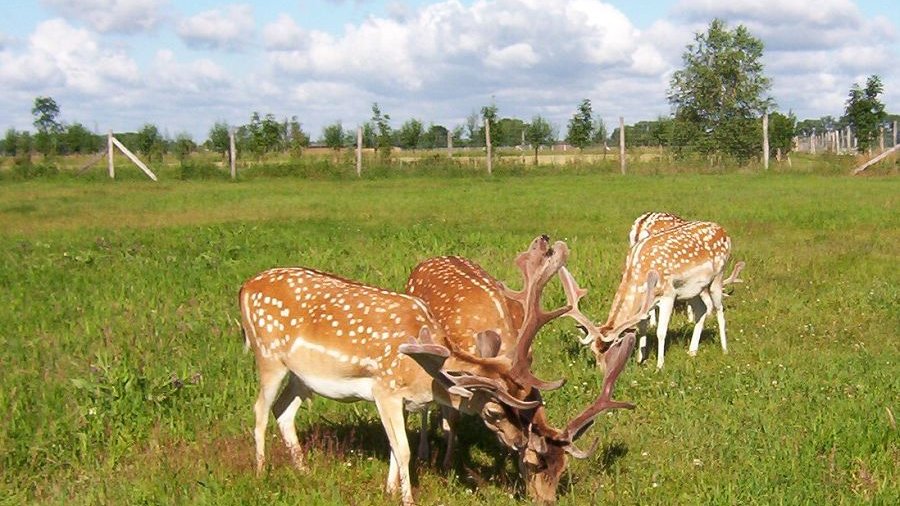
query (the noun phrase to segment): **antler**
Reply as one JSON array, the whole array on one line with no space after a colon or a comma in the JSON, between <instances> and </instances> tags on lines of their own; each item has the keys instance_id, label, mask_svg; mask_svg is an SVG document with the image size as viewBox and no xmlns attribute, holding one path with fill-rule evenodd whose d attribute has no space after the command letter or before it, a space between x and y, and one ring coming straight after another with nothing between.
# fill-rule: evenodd
<instances>
[{"instance_id":1,"label":"antler","mask_svg":"<svg viewBox=\"0 0 900 506\"><path fill-rule=\"evenodd\" d=\"M580 450L572 444L592 425L597 415L604 411L614 409L634 409L635 404L613 400L612 395L616 380L624 368L635 344L635 332L629 332L617 343L612 346L604 356L606 363L606 372L604 376L601 393L592 404L587 407L578 415L569 422L563 432L562 439L567 442L565 450L576 458L584 458L590 455L593 450L587 452Z\"/></svg>"},{"instance_id":2,"label":"antler","mask_svg":"<svg viewBox=\"0 0 900 506\"><path fill-rule=\"evenodd\" d=\"M581 298L587 294L587 290L580 288L571 273L570 273L564 265L559 271L559 276L565 292L567 302L572 308L562 316L570 316L583 328L586 333L585 338L579 338L580 343L586 345L594 341L598 336L603 339L600 329L594 325L588 317L581 313L578 304Z\"/></svg>"},{"instance_id":3,"label":"antler","mask_svg":"<svg viewBox=\"0 0 900 506\"><path fill-rule=\"evenodd\" d=\"M555 272L536 272L534 266L528 262L527 255L532 252L535 246L533 242L532 250L519 255L517 259L517 265L522 269L526 284L521 293L524 297L523 308L525 313L511 357L513 361L513 365L510 371L510 376L518 383L523 386L536 388L540 390L552 390L560 387L565 383L564 379L551 382L544 381L535 377L530 369L531 364L530 353L531 346L540 328L551 320L569 312L573 308L569 305L547 312L541 308L540 300L543 288ZM542 241L541 245L546 248L545 256L554 255L554 247L563 257L562 262L566 261L568 254L567 246L562 241L557 241L552 249L547 246L548 237L544 235L536 239ZM541 268L546 263L540 263ZM561 264L557 269L562 268Z\"/></svg>"},{"instance_id":4,"label":"antler","mask_svg":"<svg viewBox=\"0 0 900 506\"><path fill-rule=\"evenodd\" d=\"M511 395L500 381L462 371L443 371L444 364L451 354L450 350L445 346L433 343L428 327L423 327L420 332L418 340L410 339L410 342L399 346L399 352L407 355L414 360L427 372L451 393L466 398L471 398L474 391L487 391L499 401L517 409L532 409L540 405L540 401L522 401Z\"/></svg>"}]
</instances>

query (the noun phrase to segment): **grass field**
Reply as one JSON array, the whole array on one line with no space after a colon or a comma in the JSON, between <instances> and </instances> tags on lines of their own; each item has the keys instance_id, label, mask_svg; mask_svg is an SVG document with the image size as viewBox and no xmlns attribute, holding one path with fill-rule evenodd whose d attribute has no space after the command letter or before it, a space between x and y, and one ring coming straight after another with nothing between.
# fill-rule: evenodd
<instances>
[{"instance_id":1,"label":"grass field","mask_svg":"<svg viewBox=\"0 0 900 506\"><path fill-rule=\"evenodd\" d=\"M274 455L266 478L255 477L252 428L256 378L252 355L245 354L238 326L237 289L244 279L271 266L305 265L392 289L401 289L410 269L420 260L438 254L464 254L516 287L521 282L511 260L538 233L566 240L572 249L569 267L591 293L581 302L584 313L603 319L619 277L631 221L644 210L664 210L721 223L733 237L735 259L747 261L744 280L726 301L730 355L720 353L713 322L708 323L697 358L686 356L690 327L682 315L673 318L664 372L656 373L653 354L645 365L630 364L621 377L616 397L637 403L637 410L604 415L585 438L601 440L595 457L573 464L563 481L560 504L900 504L900 438L895 419L900 416L900 275L900 179L739 174L659 176L572 175L482 178L400 178L346 181L259 178L237 182L74 181L66 178L0 183L0 345L0 474L4 504L393 504L382 491L388 468L387 442L372 404L342 404L319 398L297 415L301 440L307 444L312 470L303 476L293 469L272 424L269 432ZM416 493L421 505L517 504L523 501L515 466L476 419L466 421L452 474L439 471L440 450L434 448L431 463L414 463ZM535 345L535 368L541 378L567 377L568 385L545 396L552 421L561 426L598 392L600 379L570 320L545 327ZM555 281L548 289L546 306L563 303L562 290ZM411 415L408 425L414 441L419 416Z\"/></svg>"}]
</instances>

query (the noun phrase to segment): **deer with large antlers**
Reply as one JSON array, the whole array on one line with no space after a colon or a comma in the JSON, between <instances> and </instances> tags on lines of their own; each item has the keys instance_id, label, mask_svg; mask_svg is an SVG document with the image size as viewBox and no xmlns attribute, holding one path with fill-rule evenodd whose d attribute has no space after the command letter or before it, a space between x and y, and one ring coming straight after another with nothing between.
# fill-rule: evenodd
<instances>
[{"instance_id":1,"label":"deer with large antlers","mask_svg":"<svg viewBox=\"0 0 900 506\"><path fill-rule=\"evenodd\" d=\"M520 291L512 291L471 260L454 256L433 258L422 262L413 270L407 283L407 291L420 297L429 307L445 331L445 336L457 347L484 358L501 359L528 355L529 345L535 331L530 330L541 313L537 308L539 293L533 293L534 266L544 261L543 245L549 241L545 235L534 239L531 248L518 256L516 262L525 277L525 288ZM614 347L604 360L608 365L601 395L562 430L549 425L543 405L524 409L500 405L494 402L487 403L482 413L485 422L507 446L516 450L528 493L533 499L543 502L554 502L559 480L566 467L567 454L584 459L588 454L576 448L573 443L602 411L617 408L633 408L630 404L611 400L612 388L634 345L633 334ZM513 388L525 395L522 399L541 399L536 390ZM452 450L452 432L449 436L445 464ZM568 312L571 308L563 308L556 313ZM515 378L506 378L514 383L519 383Z\"/></svg>"},{"instance_id":2,"label":"deer with large antlers","mask_svg":"<svg viewBox=\"0 0 900 506\"><path fill-rule=\"evenodd\" d=\"M658 307L657 336L658 342L657 369L663 368L665 343L669 320L676 300L688 300L694 310L695 324L688 352L694 356L698 350L700 335L709 309L715 309L717 318L722 349L727 353L723 300L723 287L726 283L739 282L738 275L743 267L743 261L736 264L733 273L728 280L724 280L724 267L731 254L731 240L723 228L713 222L687 222L640 239L629 251L621 281L614 298L607 321L598 327L576 309L578 302L585 294L568 271L561 269L567 300L573 307L571 314L584 329L587 335L582 342L590 345L599 360L606 348L625 330L641 323L641 334L645 330L643 323L654 303ZM641 336L641 347L645 345L647 337ZM652 294L652 298L645 298L644 294Z\"/></svg>"},{"instance_id":3,"label":"deer with large antlers","mask_svg":"<svg viewBox=\"0 0 900 506\"><path fill-rule=\"evenodd\" d=\"M546 313L540 309L540 295L544 285L566 261L569 251L563 242L550 247L546 242L536 245L547 259L529 264L528 302L516 347L504 356L478 357L456 348L421 300L301 267L266 270L243 284L239 294L242 325L247 346L254 350L261 386L254 408L257 469L260 473L265 467L265 433L271 408L296 467L306 469L293 419L302 401L314 393L341 401L374 401L392 449L386 490L401 493L403 504L414 504L409 472L409 447L405 430L404 408L417 409L432 401L487 418L488 425L506 410L532 410L542 405L537 389L559 386L536 379L530 370L530 346L540 326L569 308ZM588 411L556 439L572 443L591 422L595 413ZM612 386L608 383L598 405L609 405ZM279 395L278 390L286 375L289 381ZM521 445L520 439L501 439Z\"/></svg>"}]
</instances>

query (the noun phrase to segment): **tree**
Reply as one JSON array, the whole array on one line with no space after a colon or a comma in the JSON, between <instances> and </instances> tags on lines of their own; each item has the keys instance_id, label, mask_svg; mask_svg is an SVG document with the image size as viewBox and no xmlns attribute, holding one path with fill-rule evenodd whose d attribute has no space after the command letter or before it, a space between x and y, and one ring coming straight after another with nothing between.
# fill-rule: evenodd
<instances>
[{"instance_id":1,"label":"tree","mask_svg":"<svg viewBox=\"0 0 900 506\"><path fill-rule=\"evenodd\" d=\"M796 134L796 117L790 112L786 115L776 112L771 112L769 116L768 130L770 154L780 161L780 157L788 154L792 149L793 143L793 139Z\"/></svg>"},{"instance_id":2,"label":"tree","mask_svg":"<svg viewBox=\"0 0 900 506\"><path fill-rule=\"evenodd\" d=\"M7 156L15 156L17 153L17 147L18 135L17 131L13 128L9 128L6 132L3 142L3 148L2 153Z\"/></svg>"},{"instance_id":3,"label":"tree","mask_svg":"<svg viewBox=\"0 0 900 506\"><path fill-rule=\"evenodd\" d=\"M534 165L538 165L538 151L540 147L550 145L554 142L553 129L549 122L538 114L532 118L531 123L526 126L525 133L525 139L531 146L534 152Z\"/></svg>"},{"instance_id":4,"label":"tree","mask_svg":"<svg viewBox=\"0 0 900 506\"><path fill-rule=\"evenodd\" d=\"M705 33L695 33L694 43L688 45L682 57L684 68L675 72L671 78L668 99L674 109L676 122L681 128L678 135L685 146L705 154L722 153L744 160L756 155L761 142L759 118L764 110L774 105L771 99L763 96L772 84L764 74L761 59L764 44L741 25L731 31L721 19L713 19Z\"/></svg>"},{"instance_id":5,"label":"tree","mask_svg":"<svg viewBox=\"0 0 900 506\"><path fill-rule=\"evenodd\" d=\"M164 149L164 141L157 127L153 124L147 123L138 132L136 136L136 142L137 150L144 154L147 158L148 162L152 161L153 155L158 155L161 160Z\"/></svg>"},{"instance_id":6,"label":"tree","mask_svg":"<svg viewBox=\"0 0 900 506\"><path fill-rule=\"evenodd\" d=\"M224 157L226 157L230 148L229 128L230 128L226 122L217 121L209 131L209 138L207 142L209 149L219 153Z\"/></svg>"},{"instance_id":7,"label":"tree","mask_svg":"<svg viewBox=\"0 0 900 506\"><path fill-rule=\"evenodd\" d=\"M68 153L91 153L99 150L101 143L100 136L94 134L81 124L76 122L76 123L66 126L62 139L63 152Z\"/></svg>"},{"instance_id":8,"label":"tree","mask_svg":"<svg viewBox=\"0 0 900 506\"><path fill-rule=\"evenodd\" d=\"M487 144L487 135L484 124L492 127L495 125L498 113L498 107L492 102L492 103L481 108L481 117L483 121L481 128L481 133L479 137L486 147ZM492 131L492 139L496 133ZM493 139L491 144L494 144Z\"/></svg>"},{"instance_id":9,"label":"tree","mask_svg":"<svg viewBox=\"0 0 900 506\"><path fill-rule=\"evenodd\" d=\"M392 130L389 123L390 119L389 115L383 113L377 103L372 104L372 116L371 120L376 130L375 135L375 142L376 152L380 152L385 157L389 156L392 145Z\"/></svg>"},{"instance_id":10,"label":"tree","mask_svg":"<svg viewBox=\"0 0 900 506\"><path fill-rule=\"evenodd\" d=\"M466 118L465 125L464 127L469 146L483 146L482 142L484 138L483 134L481 133L482 129L479 119L479 113L476 111L472 111Z\"/></svg>"},{"instance_id":11,"label":"tree","mask_svg":"<svg viewBox=\"0 0 900 506\"><path fill-rule=\"evenodd\" d=\"M345 142L345 136L342 124L339 120L338 122L328 125L323 128L322 138L326 146L336 151L340 151Z\"/></svg>"},{"instance_id":12,"label":"tree","mask_svg":"<svg viewBox=\"0 0 900 506\"><path fill-rule=\"evenodd\" d=\"M887 116L884 110L884 104L880 102L878 97L884 90L879 76L873 75L867 79L865 88L860 88L859 84L854 83L849 93L844 116L845 121L854 128L858 141L857 145L859 151L867 151L877 144L877 138L881 124Z\"/></svg>"},{"instance_id":13,"label":"tree","mask_svg":"<svg viewBox=\"0 0 900 506\"><path fill-rule=\"evenodd\" d=\"M290 151L296 156L300 156L303 149L309 146L309 137L306 132L303 132L302 125L298 120L296 116L292 116L289 122L287 122L286 144Z\"/></svg>"},{"instance_id":14,"label":"tree","mask_svg":"<svg viewBox=\"0 0 900 506\"><path fill-rule=\"evenodd\" d=\"M411 119L402 124L398 134L398 138L400 146L405 149L414 149L418 147L423 136L424 130L422 123L416 119Z\"/></svg>"},{"instance_id":15,"label":"tree","mask_svg":"<svg viewBox=\"0 0 900 506\"><path fill-rule=\"evenodd\" d=\"M174 145L174 152L178 160L183 163L191 153L197 148L189 133L181 133L176 136L176 139Z\"/></svg>"},{"instance_id":16,"label":"tree","mask_svg":"<svg viewBox=\"0 0 900 506\"><path fill-rule=\"evenodd\" d=\"M35 119L33 123L37 130L34 140L37 150L46 156L56 152L58 141L58 134L63 130L62 125L56 120L60 112L60 108L53 98L49 97L37 96L34 101L33 107L31 111Z\"/></svg>"},{"instance_id":17,"label":"tree","mask_svg":"<svg viewBox=\"0 0 900 506\"><path fill-rule=\"evenodd\" d=\"M593 129L593 113L590 99L584 99L579 105L577 110L573 116L569 121L566 142L582 150L589 145L592 137Z\"/></svg>"},{"instance_id":18,"label":"tree","mask_svg":"<svg viewBox=\"0 0 900 506\"><path fill-rule=\"evenodd\" d=\"M603 144L605 149L607 144L608 134L605 124L600 116L595 116L592 126L591 144Z\"/></svg>"}]
</instances>

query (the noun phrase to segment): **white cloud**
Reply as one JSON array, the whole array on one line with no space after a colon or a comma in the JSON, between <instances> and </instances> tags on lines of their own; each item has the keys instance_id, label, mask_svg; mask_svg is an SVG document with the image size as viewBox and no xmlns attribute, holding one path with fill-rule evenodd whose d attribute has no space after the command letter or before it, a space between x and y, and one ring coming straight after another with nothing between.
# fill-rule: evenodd
<instances>
[{"instance_id":1,"label":"white cloud","mask_svg":"<svg viewBox=\"0 0 900 506\"><path fill-rule=\"evenodd\" d=\"M0 83L15 88L29 87L38 84L42 86L62 86L81 93L100 94L108 90L111 83L129 83L138 80L138 68L134 61L121 50L109 48L100 43L94 34L84 29L74 28L62 19L52 19L39 24L28 40L27 48L18 54L8 51L0 54Z\"/></svg>"},{"instance_id":2,"label":"white cloud","mask_svg":"<svg viewBox=\"0 0 900 506\"><path fill-rule=\"evenodd\" d=\"M254 33L255 25L252 8L248 5L234 4L221 9L208 10L182 20L177 23L176 31L186 44L193 47L234 51L244 48L251 44Z\"/></svg>"},{"instance_id":3,"label":"white cloud","mask_svg":"<svg viewBox=\"0 0 900 506\"><path fill-rule=\"evenodd\" d=\"M165 18L164 12L168 5L168 1L162 0L40 0L46 5L68 19L81 21L96 30L102 32L124 32L143 31L152 29L159 25Z\"/></svg>"}]
</instances>

